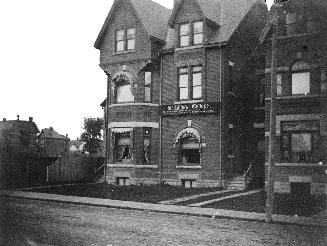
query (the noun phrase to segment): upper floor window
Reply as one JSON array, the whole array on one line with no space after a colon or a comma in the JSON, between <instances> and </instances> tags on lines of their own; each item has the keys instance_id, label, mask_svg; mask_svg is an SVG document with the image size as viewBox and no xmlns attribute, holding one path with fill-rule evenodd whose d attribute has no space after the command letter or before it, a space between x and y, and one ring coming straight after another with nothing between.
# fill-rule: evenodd
<instances>
[{"instance_id":1,"label":"upper floor window","mask_svg":"<svg viewBox=\"0 0 327 246\"><path fill-rule=\"evenodd\" d=\"M116 102L119 103L130 102L134 101L134 95L133 95L131 90L131 86L128 82L124 81L120 81L116 86Z\"/></svg>"},{"instance_id":2,"label":"upper floor window","mask_svg":"<svg viewBox=\"0 0 327 246\"><path fill-rule=\"evenodd\" d=\"M194 45L201 44L202 44L203 40L203 22L194 22L193 25L193 43Z\"/></svg>"},{"instance_id":3,"label":"upper floor window","mask_svg":"<svg viewBox=\"0 0 327 246\"><path fill-rule=\"evenodd\" d=\"M128 50L134 50L135 48L135 28L128 28L126 29L120 29L116 31L115 44L115 50L116 52L120 52Z\"/></svg>"},{"instance_id":4,"label":"upper floor window","mask_svg":"<svg viewBox=\"0 0 327 246\"><path fill-rule=\"evenodd\" d=\"M193 66L189 68L188 67L180 68L179 71L179 76L178 80L179 87L178 94L179 100L184 100L201 99L202 97L202 67L200 66Z\"/></svg>"},{"instance_id":5,"label":"upper floor window","mask_svg":"<svg viewBox=\"0 0 327 246\"><path fill-rule=\"evenodd\" d=\"M286 35L292 35L297 33L297 14L293 12L288 12L286 15Z\"/></svg>"},{"instance_id":6,"label":"upper floor window","mask_svg":"<svg viewBox=\"0 0 327 246\"><path fill-rule=\"evenodd\" d=\"M190 26L189 24L182 24L180 27L180 47L182 47L189 46L189 42Z\"/></svg>"},{"instance_id":7,"label":"upper floor window","mask_svg":"<svg viewBox=\"0 0 327 246\"><path fill-rule=\"evenodd\" d=\"M179 45L180 47L184 47L194 45L198 45L203 43L203 22L201 21L197 21L195 22L181 24L179 30Z\"/></svg>"},{"instance_id":8,"label":"upper floor window","mask_svg":"<svg viewBox=\"0 0 327 246\"><path fill-rule=\"evenodd\" d=\"M293 95L298 94L309 94L310 92L310 74L309 70L310 68L308 64L302 61L297 61L292 67L292 75L291 90Z\"/></svg>"},{"instance_id":9,"label":"upper floor window","mask_svg":"<svg viewBox=\"0 0 327 246\"><path fill-rule=\"evenodd\" d=\"M145 102L151 102L151 91L152 77L152 73L150 72L145 72L145 77L144 98Z\"/></svg>"}]
</instances>

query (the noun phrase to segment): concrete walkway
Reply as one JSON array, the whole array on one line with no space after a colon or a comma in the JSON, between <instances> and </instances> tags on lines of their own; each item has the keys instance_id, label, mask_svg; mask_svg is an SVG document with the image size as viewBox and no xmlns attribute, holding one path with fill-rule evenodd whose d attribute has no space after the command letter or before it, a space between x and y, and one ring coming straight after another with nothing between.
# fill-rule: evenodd
<instances>
[{"instance_id":1,"label":"concrete walkway","mask_svg":"<svg viewBox=\"0 0 327 246\"><path fill-rule=\"evenodd\" d=\"M195 207L199 207L212 203L224 200L238 197L243 196L251 195L252 194L258 193L263 190L260 189L259 190L255 190L242 193L234 194L232 195L219 198L210 200L197 203L191 204L188 206Z\"/></svg>"},{"instance_id":2,"label":"concrete walkway","mask_svg":"<svg viewBox=\"0 0 327 246\"><path fill-rule=\"evenodd\" d=\"M209 196L222 194L232 192L229 190L219 190L221 191L216 191L200 194L189 196L184 197L170 200L162 201L158 203L160 204L173 204L177 203L191 200L203 197L205 197Z\"/></svg>"},{"instance_id":3,"label":"concrete walkway","mask_svg":"<svg viewBox=\"0 0 327 246\"><path fill-rule=\"evenodd\" d=\"M169 205L145 203L126 201L104 199L84 197L78 197L43 193L16 191L3 191L0 192L0 196L6 196L18 198L41 200L54 202L78 204L82 205L106 207L110 207L126 209L161 212L165 213L182 214L215 218L225 218L241 220L258 221L265 221L265 213L256 213L208 208L193 207ZM320 226L327 227L327 217L312 218L310 217L301 217L278 215L273 215L273 221L276 223L280 223L295 224L313 226Z\"/></svg>"}]
</instances>

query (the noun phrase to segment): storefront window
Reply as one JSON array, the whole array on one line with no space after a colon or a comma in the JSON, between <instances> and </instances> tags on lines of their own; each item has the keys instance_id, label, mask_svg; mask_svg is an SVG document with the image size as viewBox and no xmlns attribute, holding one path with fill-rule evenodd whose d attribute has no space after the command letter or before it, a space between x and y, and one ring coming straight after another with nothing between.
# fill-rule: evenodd
<instances>
[{"instance_id":1,"label":"storefront window","mask_svg":"<svg viewBox=\"0 0 327 246\"><path fill-rule=\"evenodd\" d=\"M297 163L305 163L316 162L318 161L319 133L319 122L283 122L282 125L282 141L281 145L282 153L282 159L285 161Z\"/></svg>"},{"instance_id":2,"label":"storefront window","mask_svg":"<svg viewBox=\"0 0 327 246\"><path fill-rule=\"evenodd\" d=\"M198 140L194 137L187 137L182 139L181 138L180 147L180 164L184 165L187 164L200 164L200 157L199 144Z\"/></svg>"},{"instance_id":3,"label":"storefront window","mask_svg":"<svg viewBox=\"0 0 327 246\"><path fill-rule=\"evenodd\" d=\"M130 132L126 133L116 133L115 136L115 145L114 152L115 159L117 163L128 163L132 161L132 156L131 141L131 137Z\"/></svg>"}]
</instances>

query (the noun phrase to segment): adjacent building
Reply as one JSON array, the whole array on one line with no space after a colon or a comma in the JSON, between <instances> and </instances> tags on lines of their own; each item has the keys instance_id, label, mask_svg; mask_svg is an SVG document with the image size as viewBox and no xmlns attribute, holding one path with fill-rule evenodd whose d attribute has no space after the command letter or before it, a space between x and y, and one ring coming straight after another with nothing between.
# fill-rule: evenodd
<instances>
[{"instance_id":1,"label":"adjacent building","mask_svg":"<svg viewBox=\"0 0 327 246\"><path fill-rule=\"evenodd\" d=\"M41 132L38 137L39 147L39 152L41 157L50 158L56 158L61 155L68 151L69 144L70 138L69 140L68 135L62 135L57 132L52 128L54 127L48 127L50 128L45 128L41 130Z\"/></svg>"},{"instance_id":2,"label":"adjacent building","mask_svg":"<svg viewBox=\"0 0 327 246\"><path fill-rule=\"evenodd\" d=\"M202 186L221 186L234 177L242 174L248 169L250 158L243 148L247 136L244 130L245 126L243 118L249 106L244 104L244 92L242 84L242 73L258 43L259 37L266 21L268 12L266 4L260 0L233 0L227 1L205 0L175 1L173 11L149 0L115 0L95 43L95 47L100 50L100 66L108 76L109 90L109 104L102 103L106 113L108 108L108 141L107 180L111 183L121 184L154 183L162 182L189 187Z\"/></svg>"},{"instance_id":3,"label":"adjacent building","mask_svg":"<svg viewBox=\"0 0 327 246\"><path fill-rule=\"evenodd\" d=\"M327 97L327 81L326 77L327 67L327 2L322 0L290 0L287 4L280 7L274 6L271 11L271 15L263 32L261 39L262 43L258 50L257 59L264 61L257 64L256 71L257 87L265 88L265 121L257 122L257 126L265 125L266 161L268 161L270 98L271 59L272 55L271 42L272 30L271 25L273 13L277 11L279 16L278 25L277 54L277 97L275 158L276 162L275 192L308 194L327 193Z\"/></svg>"}]
</instances>

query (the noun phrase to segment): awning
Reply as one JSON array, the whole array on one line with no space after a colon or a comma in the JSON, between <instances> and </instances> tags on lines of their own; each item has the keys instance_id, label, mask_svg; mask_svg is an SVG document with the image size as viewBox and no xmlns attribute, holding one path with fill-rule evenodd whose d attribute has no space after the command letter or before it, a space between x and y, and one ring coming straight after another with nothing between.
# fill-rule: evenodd
<instances>
[{"instance_id":1,"label":"awning","mask_svg":"<svg viewBox=\"0 0 327 246\"><path fill-rule=\"evenodd\" d=\"M111 132L116 133L125 133L133 131L133 128L111 128Z\"/></svg>"}]
</instances>

